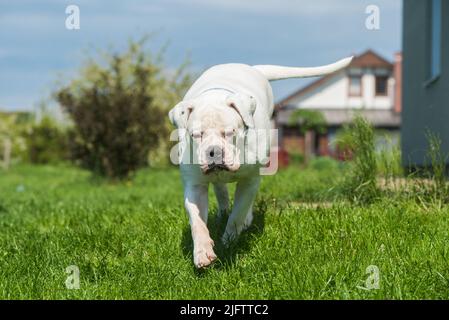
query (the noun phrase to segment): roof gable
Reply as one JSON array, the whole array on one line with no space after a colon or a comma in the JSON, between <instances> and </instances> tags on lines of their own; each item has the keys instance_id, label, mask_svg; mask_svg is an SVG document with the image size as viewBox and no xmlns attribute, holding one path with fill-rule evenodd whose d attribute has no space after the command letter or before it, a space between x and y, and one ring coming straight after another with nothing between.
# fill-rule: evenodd
<instances>
[{"instance_id":1,"label":"roof gable","mask_svg":"<svg viewBox=\"0 0 449 320\"><path fill-rule=\"evenodd\" d=\"M367 51L358 56L356 56L348 67L349 68L353 67L364 68L384 68L391 69L393 68L393 64L376 53L372 50L367 50Z\"/></svg>"},{"instance_id":2,"label":"roof gable","mask_svg":"<svg viewBox=\"0 0 449 320\"><path fill-rule=\"evenodd\" d=\"M329 80L342 71L351 68L382 68L391 69L393 68L393 64L372 50L368 50L353 59L350 65L344 69L338 72L326 75L301 88L285 98L276 104L275 108L281 108L286 105L292 100L300 97L328 82Z\"/></svg>"}]
</instances>

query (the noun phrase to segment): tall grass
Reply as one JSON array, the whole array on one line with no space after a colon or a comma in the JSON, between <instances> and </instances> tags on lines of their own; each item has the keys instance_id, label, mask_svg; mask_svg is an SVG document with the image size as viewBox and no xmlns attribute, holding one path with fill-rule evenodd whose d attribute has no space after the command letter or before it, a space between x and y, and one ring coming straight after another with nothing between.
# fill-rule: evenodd
<instances>
[{"instance_id":1,"label":"tall grass","mask_svg":"<svg viewBox=\"0 0 449 320\"><path fill-rule=\"evenodd\" d=\"M429 148L427 153L427 157L429 158L431 166L430 176L436 188L441 191L447 191L446 173L446 169L447 155L443 155L441 148L441 140L438 135L437 135L429 131L426 134L427 139L429 144Z\"/></svg>"},{"instance_id":2,"label":"tall grass","mask_svg":"<svg viewBox=\"0 0 449 320\"><path fill-rule=\"evenodd\" d=\"M378 163L375 150L374 130L367 120L360 116L356 116L353 123L349 128L350 139L352 144L353 159L349 171L346 175L343 182L343 193L346 198L352 202L361 203L372 203L379 195L380 191L377 185L377 181Z\"/></svg>"},{"instance_id":3,"label":"tall grass","mask_svg":"<svg viewBox=\"0 0 449 320\"><path fill-rule=\"evenodd\" d=\"M428 148L426 156L425 166L421 168L416 169L415 172L408 176L409 183L412 194L411 196L423 204L431 202L432 203L449 203L449 185L447 179L447 173L446 169L447 165L448 155L443 153L441 146L442 141L438 135L428 130L425 135L428 142Z\"/></svg>"},{"instance_id":4,"label":"tall grass","mask_svg":"<svg viewBox=\"0 0 449 320\"><path fill-rule=\"evenodd\" d=\"M392 182L395 178L404 176L404 172L401 161L401 151L399 145L394 145L390 137L384 136L386 146L381 148L378 153L378 174L385 178L386 182Z\"/></svg>"},{"instance_id":5,"label":"tall grass","mask_svg":"<svg viewBox=\"0 0 449 320\"><path fill-rule=\"evenodd\" d=\"M442 142L439 136L429 131L425 132L428 143L428 148L425 161L426 165L405 176L400 160L401 156L399 147L384 148L376 152L374 130L368 121L360 116L357 116L354 121L346 130L346 136L353 158L349 166L349 170L344 175L341 191L343 197L351 202L359 204L369 204L384 197L405 197L415 200L423 205L430 203L449 203L449 184L447 180L447 165L448 155L443 153L441 147Z\"/></svg>"}]
</instances>

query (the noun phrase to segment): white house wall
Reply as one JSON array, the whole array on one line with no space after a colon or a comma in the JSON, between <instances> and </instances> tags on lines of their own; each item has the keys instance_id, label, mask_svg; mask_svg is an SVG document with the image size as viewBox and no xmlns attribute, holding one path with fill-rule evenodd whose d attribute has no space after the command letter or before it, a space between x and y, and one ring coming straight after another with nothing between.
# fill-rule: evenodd
<instances>
[{"instance_id":1,"label":"white house wall","mask_svg":"<svg viewBox=\"0 0 449 320\"><path fill-rule=\"evenodd\" d=\"M372 70L365 70L362 79L362 97L348 96L349 79L345 70L336 74L320 86L297 98L293 98L289 103L297 108L318 109L366 108L369 109L391 109L393 106L393 100L394 80L391 76L388 82L388 96L375 96L375 76Z\"/></svg>"}]
</instances>

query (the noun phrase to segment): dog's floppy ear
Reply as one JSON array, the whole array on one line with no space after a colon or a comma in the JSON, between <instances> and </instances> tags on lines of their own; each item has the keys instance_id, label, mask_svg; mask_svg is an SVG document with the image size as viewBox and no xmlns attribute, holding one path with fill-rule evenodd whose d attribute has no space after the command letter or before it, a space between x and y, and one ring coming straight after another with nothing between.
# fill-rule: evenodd
<instances>
[{"instance_id":1,"label":"dog's floppy ear","mask_svg":"<svg viewBox=\"0 0 449 320\"><path fill-rule=\"evenodd\" d=\"M191 103L184 101L182 101L170 110L168 115L171 123L176 127L179 129L184 128L186 128L189 117L193 109L193 105Z\"/></svg>"},{"instance_id":2,"label":"dog's floppy ear","mask_svg":"<svg viewBox=\"0 0 449 320\"><path fill-rule=\"evenodd\" d=\"M254 121L253 116L256 109L256 100L251 96L243 94L237 93L236 94L232 94L228 96L226 100L226 104L230 107L234 108L240 115L246 127L250 128L254 128Z\"/></svg>"}]
</instances>

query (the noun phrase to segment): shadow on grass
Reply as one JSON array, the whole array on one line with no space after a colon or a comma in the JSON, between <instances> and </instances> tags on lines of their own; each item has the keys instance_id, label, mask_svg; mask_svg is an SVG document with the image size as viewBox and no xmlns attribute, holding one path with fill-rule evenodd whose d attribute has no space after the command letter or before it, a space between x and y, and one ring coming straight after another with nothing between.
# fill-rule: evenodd
<instances>
[{"instance_id":1,"label":"shadow on grass","mask_svg":"<svg viewBox=\"0 0 449 320\"><path fill-rule=\"evenodd\" d=\"M194 267L192 254L193 248L190 225L188 225L184 228L181 245L184 256L192 261L192 267L196 275L200 277L206 274L209 269L213 269L217 270L224 269L234 266L238 256L240 257L250 251L252 243L258 239L263 234L265 223L265 215L268 209L268 201L261 199L255 202L253 212L253 221L250 227L246 230L242 232L240 236L227 247L223 245L221 238L225 230L228 216L218 217L216 208L209 213L208 226L211 238L214 240L215 244L214 250L217 256L217 260L210 268L198 270Z\"/></svg>"}]
</instances>

